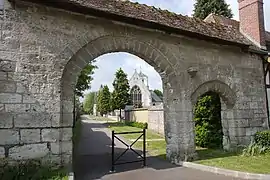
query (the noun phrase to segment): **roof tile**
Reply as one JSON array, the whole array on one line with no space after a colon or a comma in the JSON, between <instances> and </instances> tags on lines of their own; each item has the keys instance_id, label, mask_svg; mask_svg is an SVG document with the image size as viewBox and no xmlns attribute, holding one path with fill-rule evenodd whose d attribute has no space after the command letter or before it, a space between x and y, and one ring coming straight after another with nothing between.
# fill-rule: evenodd
<instances>
[{"instance_id":1,"label":"roof tile","mask_svg":"<svg viewBox=\"0 0 270 180\"><path fill-rule=\"evenodd\" d=\"M250 45L250 41L247 40L240 32L240 31L232 27L219 24L215 23L208 23L196 18L193 18L174 13L164 10L143 4L135 3L125 0L55 0L55 2L62 3L63 10L66 4L71 4L77 7L82 8L86 8L90 10L97 10L105 12L112 14L123 16L135 19L140 20L151 22L161 25L177 29L183 31L193 33L214 39L221 40L234 43L246 45ZM38 3L43 1L37 0L24 0L26 1L30 1Z\"/></svg>"}]
</instances>

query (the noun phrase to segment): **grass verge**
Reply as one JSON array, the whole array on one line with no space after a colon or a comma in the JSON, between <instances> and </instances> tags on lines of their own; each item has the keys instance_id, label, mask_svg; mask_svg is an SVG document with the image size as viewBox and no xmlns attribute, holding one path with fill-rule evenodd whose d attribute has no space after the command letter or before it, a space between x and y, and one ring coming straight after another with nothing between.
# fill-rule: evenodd
<instances>
[{"instance_id":1,"label":"grass verge","mask_svg":"<svg viewBox=\"0 0 270 180\"><path fill-rule=\"evenodd\" d=\"M202 148L197 150L198 155L200 159L194 162L196 163L211 166L228 169L239 171L254 173L269 174L270 174L270 153L264 154L265 155L251 156L242 156L241 153L234 153L224 152L223 150L203 149Z\"/></svg>"}]
</instances>

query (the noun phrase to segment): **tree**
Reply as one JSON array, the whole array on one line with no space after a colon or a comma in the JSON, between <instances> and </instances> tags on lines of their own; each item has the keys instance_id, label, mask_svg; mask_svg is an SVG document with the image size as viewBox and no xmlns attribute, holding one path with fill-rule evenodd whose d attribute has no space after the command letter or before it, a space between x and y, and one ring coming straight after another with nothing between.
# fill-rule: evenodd
<instances>
[{"instance_id":1,"label":"tree","mask_svg":"<svg viewBox=\"0 0 270 180\"><path fill-rule=\"evenodd\" d=\"M89 114L93 114L93 110L95 102L95 94L97 93L93 92L89 92L91 93L88 93L85 97L83 104L83 108L84 112L88 113Z\"/></svg>"},{"instance_id":2,"label":"tree","mask_svg":"<svg viewBox=\"0 0 270 180\"><path fill-rule=\"evenodd\" d=\"M87 64L89 65L86 65L84 69L81 72L79 76L75 91L75 93L78 97L79 96L83 97L83 91L84 91L90 88L90 84L93 79L92 76L94 74L94 70L95 68L96 70L97 66L91 64Z\"/></svg>"},{"instance_id":3,"label":"tree","mask_svg":"<svg viewBox=\"0 0 270 180\"><path fill-rule=\"evenodd\" d=\"M110 110L113 111L116 109L117 109L115 103L115 98L114 100L115 96L115 92L114 90L111 94L110 101Z\"/></svg>"},{"instance_id":4,"label":"tree","mask_svg":"<svg viewBox=\"0 0 270 180\"><path fill-rule=\"evenodd\" d=\"M197 0L194 6L194 12L193 16L201 19L205 19L209 14L213 13L217 15L221 15L228 18L232 18L233 16L232 11L229 6L225 1L226 0Z\"/></svg>"},{"instance_id":5,"label":"tree","mask_svg":"<svg viewBox=\"0 0 270 180\"><path fill-rule=\"evenodd\" d=\"M102 96L103 85L102 84L98 92L97 97L97 111L100 112L102 111L101 107L102 108L101 106L102 102L102 98L103 94Z\"/></svg>"},{"instance_id":6,"label":"tree","mask_svg":"<svg viewBox=\"0 0 270 180\"><path fill-rule=\"evenodd\" d=\"M155 88L154 92L158 97L159 95L159 97L162 101L163 97L163 94L160 90L156 89Z\"/></svg>"},{"instance_id":7,"label":"tree","mask_svg":"<svg viewBox=\"0 0 270 180\"><path fill-rule=\"evenodd\" d=\"M98 110L102 116L103 115L109 113L111 111L110 100L110 93L109 89L107 85L105 85L100 91L98 97Z\"/></svg>"},{"instance_id":8,"label":"tree","mask_svg":"<svg viewBox=\"0 0 270 180\"><path fill-rule=\"evenodd\" d=\"M121 116L121 109L124 109L126 105L130 104L130 100L131 101L129 92L130 88L129 83L127 77L127 75L121 68L116 72L115 77L113 84L114 90L113 94L114 108L120 110L120 118Z\"/></svg>"}]
</instances>

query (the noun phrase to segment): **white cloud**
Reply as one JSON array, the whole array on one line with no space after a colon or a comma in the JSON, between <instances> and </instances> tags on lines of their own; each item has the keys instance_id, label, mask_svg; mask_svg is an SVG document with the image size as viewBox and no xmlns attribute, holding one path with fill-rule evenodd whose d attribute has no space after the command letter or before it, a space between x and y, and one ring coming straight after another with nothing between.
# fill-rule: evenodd
<instances>
[{"instance_id":1,"label":"white cloud","mask_svg":"<svg viewBox=\"0 0 270 180\"><path fill-rule=\"evenodd\" d=\"M94 91L98 90L101 84L107 84L112 91L112 83L114 78L114 74L120 67L127 73L129 78L134 73L135 67L138 71L141 67L143 73L149 76L149 84L151 89L162 89L162 82L160 77L158 73L154 70L155 69L146 63L146 62L139 58L130 54L124 53L114 53L108 54L98 57L97 60L96 65L100 68L95 71L94 78L92 85L91 91ZM196 0L131 0L141 3L153 6L159 7L162 9L167 9L174 12L179 14L191 16L193 12L193 5ZM270 0L264 0L264 7L265 15L266 29L270 30ZM238 9L238 4L237 0L226 0L230 5L231 8L234 15L234 19L239 20Z\"/></svg>"}]
</instances>

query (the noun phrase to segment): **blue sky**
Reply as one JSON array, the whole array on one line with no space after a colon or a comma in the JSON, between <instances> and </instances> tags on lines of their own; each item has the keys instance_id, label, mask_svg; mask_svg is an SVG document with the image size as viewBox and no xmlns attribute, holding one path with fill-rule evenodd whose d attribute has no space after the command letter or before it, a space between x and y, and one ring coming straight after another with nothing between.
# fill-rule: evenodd
<instances>
[{"instance_id":1,"label":"blue sky","mask_svg":"<svg viewBox=\"0 0 270 180\"><path fill-rule=\"evenodd\" d=\"M120 68L120 67L127 73L129 78L131 77L135 70L135 67L139 72L140 68L144 74L148 75L149 79L149 83L150 89L158 89L162 90L162 82L159 74L155 71L153 67L149 65L143 60L133 55L126 53L113 53L109 54L106 54L97 58L95 63L99 69L95 70L94 79L91 84L91 89L86 92L93 91L97 91L101 85L101 84L110 86L108 87L113 91L112 84L116 70ZM133 2L137 2L153 6L159 7L162 9L167 9L174 12L179 14L191 16L193 9L193 5L196 0L132 0ZM266 29L270 31L270 0L264 0L264 2ZM225 0L229 3L234 15L234 19L239 20L238 11L238 5L237 0ZM265 10L268 9L268 11Z\"/></svg>"}]
</instances>

